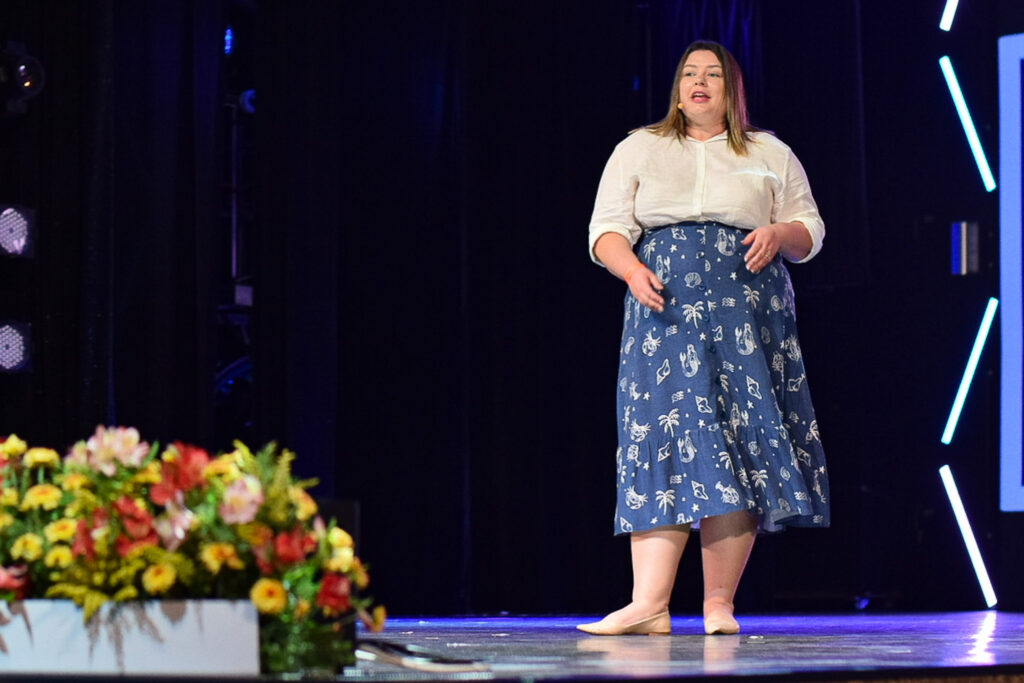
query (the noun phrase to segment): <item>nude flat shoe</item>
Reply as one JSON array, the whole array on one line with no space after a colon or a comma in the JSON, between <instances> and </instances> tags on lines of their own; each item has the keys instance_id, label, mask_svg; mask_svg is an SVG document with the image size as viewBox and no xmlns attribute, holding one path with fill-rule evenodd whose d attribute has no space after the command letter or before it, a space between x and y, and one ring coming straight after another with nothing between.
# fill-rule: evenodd
<instances>
[{"instance_id":1,"label":"nude flat shoe","mask_svg":"<svg viewBox=\"0 0 1024 683\"><path fill-rule=\"evenodd\" d=\"M706 635L714 635L718 634L729 635L739 633L740 627L738 623L730 612L723 609L711 612L704 619L704 626Z\"/></svg>"},{"instance_id":2,"label":"nude flat shoe","mask_svg":"<svg viewBox=\"0 0 1024 683\"><path fill-rule=\"evenodd\" d=\"M603 620L593 623L578 625L577 629L586 633L597 635L671 635L671 620L668 610L649 617L626 625L614 624L608 624Z\"/></svg>"}]
</instances>

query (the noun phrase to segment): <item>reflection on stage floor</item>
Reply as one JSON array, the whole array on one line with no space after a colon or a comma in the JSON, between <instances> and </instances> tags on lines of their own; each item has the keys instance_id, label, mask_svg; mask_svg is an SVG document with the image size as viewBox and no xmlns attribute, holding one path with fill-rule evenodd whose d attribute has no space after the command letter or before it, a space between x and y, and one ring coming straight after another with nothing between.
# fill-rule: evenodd
<instances>
[{"instance_id":1,"label":"reflection on stage floor","mask_svg":"<svg viewBox=\"0 0 1024 683\"><path fill-rule=\"evenodd\" d=\"M575 630L575 624L593 620L587 617L392 618L383 634L364 634L359 665L346 671L344 680L491 680L577 679L581 678L665 680L710 677L756 678L760 680L918 680L970 678L974 680L1024 681L1024 614L989 611L960 613L739 616L742 633L729 636L704 636L699 617L674 617L672 636L591 636Z\"/></svg>"}]
</instances>

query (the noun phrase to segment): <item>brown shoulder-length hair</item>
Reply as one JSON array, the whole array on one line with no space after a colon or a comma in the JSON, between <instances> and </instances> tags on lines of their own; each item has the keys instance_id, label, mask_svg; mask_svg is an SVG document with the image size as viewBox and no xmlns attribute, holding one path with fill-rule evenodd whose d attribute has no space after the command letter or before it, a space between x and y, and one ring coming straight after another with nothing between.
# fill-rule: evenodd
<instances>
[{"instance_id":1,"label":"brown shoulder-length hair","mask_svg":"<svg viewBox=\"0 0 1024 683\"><path fill-rule=\"evenodd\" d=\"M726 122L728 145L735 154L745 156L747 152L747 143L751 141L749 133L761 130L750 125L742 74L738 63L731 53L722 45L714 41L698 40L689 45L680 59L676 70L671 93L668 113L664 119L646 127L650 131L666 136L674 134L682 139L686 134L686 126L685 117L679 107L680 82L684 66L693 52L704 50L714 53L722 65L723 69L726 103Z\"/></svg>"}]
</instances>

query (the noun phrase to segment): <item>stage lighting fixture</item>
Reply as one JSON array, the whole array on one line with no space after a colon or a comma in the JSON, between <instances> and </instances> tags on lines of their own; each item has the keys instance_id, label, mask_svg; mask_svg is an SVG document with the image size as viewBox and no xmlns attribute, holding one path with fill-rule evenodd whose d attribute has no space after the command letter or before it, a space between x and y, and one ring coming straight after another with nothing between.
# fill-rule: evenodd
<instances>
[{"instance_id":1,"label":"stage lighting fixture","mask_svg":"<svg viewBox=\"0 0 1024 683\"><path fill-rule=\"evenodd\" d=\"M1000 140L1000 182L1003 188L1000 194L1000 258L1001 338L1000 509L1007 512L1024 512L1024 451L1021 446L1024 421L1022 409L1022 385L1024 381L1024 344L1021 339L1024 326L1024 273L1022 267L1022 223L1024 219L1024 190L1021 185L1024 174L1024 150L1022 144L1022 97L1024 90L1024 33L1000 37L998 43L999 62Z\"/></svg>"},{"instance_id":2,"label":"stage lighting fixture","mask_svg":"<svg viewBox=\"0 0 1024 683\"><path fill-rule=\"evenodd\" d=\"M0 42L0 96L3 102L3 113L7 116L23 115L26 110L25 101L42 91L45 81L45 73L41 64L37 59L26 53L22 44L11 41Z\"/></svg>"},{"instance_id":3,"label":"stage lighting fixture","mask_svg":"<svg viewBox=\"0 0 1024 683\"><path fill-rule=\"evenodd\" d=\"M991 171L979 139L972 119L949 57L944 55L939 61L942 72L945 78L970 147L983 181L986 191L993 191L996 187L996 183Z\"/></svg>"},{"instance_id":4,"label":"stage lighting fixture","mask_svg":"<svg viewBox=\"0 0 1024 683\"><path fill-rule=\"evenodd\" d=\"M30 325L26 323L4 322L0 324L0 372L7 373L24 372L30 370Z\"/></svg>"},{"instance_id":5,"label":"stage lighting fixture","mask_svg":"<svg viewBox=\"0 0 1024 683\"><path fill-rule=\"evenodd\" d=\"M966 546L987 606L992 609L997 603L997 599L973 532L968 519L951 471L947 464L938 469L945 488Z\"/></svg>"},{"instance_id":6,"label":"stage lighting fixture","mask_svg":"<svg viewBox=\"0 0 1024 683\"><path fill-rule=\"evenodd\" d=\"M35 223L34 211L23 207L8 205L0 205L0 254L17 257L27 257L32 255L34 243Z\"/></svg>"},{"instance_id":7,"label":"stage lighting fixture","mask_svg":"<svg viewBox=\"0 0 1024 683\"><path fill-rule=\"evenodd\" d=\"M958 5L959 0L947 0L940 21L939 28L944 31L950 31Z\"/></svg>"},{"instance_id":8,"label":"stage lighting fixture","mask_svg":"<svg viewBox=\"0 0 1024 683\"><path fill-rule=\"evenodd\" d=\"M946 445L950 444L971 384L995 314L999 304L998 298L990 298L987 305L957 393L940 442Z\"/></svg>"},{"instance_id":9,"label":"stage lighting fixture","mask_svg":"<svg viewBox=\"0 0 1024 683\"><path fill-rule=\"evenodd\" d=\"M965 275L977 273L980 265L979 254L979 226L977 222L971 221L956 221L951 224L951 275Z\"/></svg>"}]
</instances>

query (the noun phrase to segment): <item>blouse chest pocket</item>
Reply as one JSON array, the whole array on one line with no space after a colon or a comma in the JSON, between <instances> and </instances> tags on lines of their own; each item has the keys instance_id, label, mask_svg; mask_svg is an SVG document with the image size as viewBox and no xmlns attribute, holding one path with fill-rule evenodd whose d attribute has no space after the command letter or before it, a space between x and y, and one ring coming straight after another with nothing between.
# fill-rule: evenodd
<instances>
[{"instance_id":1,"label":"blouse chest pocket","mask_svg":"<svg viewBox=\"0 0 1024 683\"><path fill-rule=\"evenodd\" d=\"M730 170L721 188L735 197L742 197L756 206L771 206L774 197L782 187L779 177L772 171L765 167L752 166Z\"/></svg>"}]
</instances>

